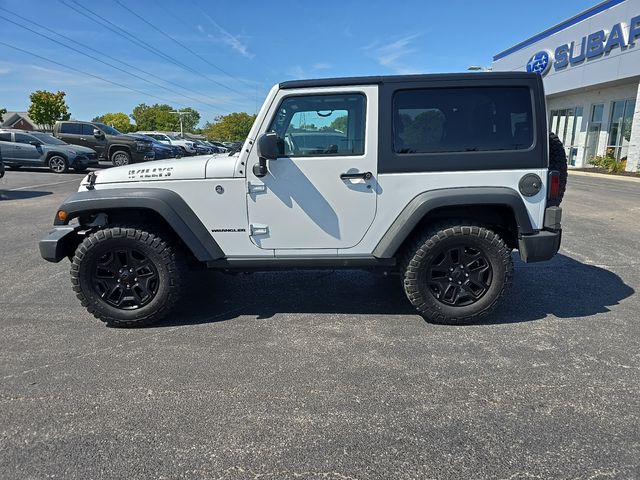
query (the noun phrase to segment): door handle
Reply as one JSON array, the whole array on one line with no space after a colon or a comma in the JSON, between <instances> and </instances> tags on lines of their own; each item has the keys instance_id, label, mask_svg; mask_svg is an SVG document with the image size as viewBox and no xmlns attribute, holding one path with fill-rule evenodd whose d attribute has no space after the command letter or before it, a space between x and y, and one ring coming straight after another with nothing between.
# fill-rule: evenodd
<instances>
[{"instance_id":1,"label":"door handle","mask_svg":"<svg viewBox=\"0 0 640 480\"><path fill-rule=\"evenodd\" d=\"M86 138L80 137L79 140L84 141L86 141Z\"/></svg>"},{"instance_id":2,"label":"door handle","mask_svg":"<svg viewBox=\"0 0 640 480\"><path fill-rule=\"evenodd\" d=\"M353 173L343 173L339 176L343 180L358 179L370 180L373 176L371 172L357 172Z\"/></svg>"}]
</instances>

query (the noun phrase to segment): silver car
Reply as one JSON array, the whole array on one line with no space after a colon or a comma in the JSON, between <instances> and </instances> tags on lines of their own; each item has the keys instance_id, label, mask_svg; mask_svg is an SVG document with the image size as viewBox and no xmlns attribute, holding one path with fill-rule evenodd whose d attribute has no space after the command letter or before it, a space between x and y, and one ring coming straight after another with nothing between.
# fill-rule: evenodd
<instances>
[{"instance_id":1,"label":"silver car","mask_svg":"<svg viewBox=\"0 0 640 480\"><path fill-rule=\"evenodd\" d=\"M67 144L63 141L45 133L17 130L1 129L0 134L0 148L5 165L13 168L26 167L47 167L55 173L65 173L71 168L77 172L83 172L89 167L98 166L98 159L95 151L87 147Z\"/></svg>"}]
</instances>

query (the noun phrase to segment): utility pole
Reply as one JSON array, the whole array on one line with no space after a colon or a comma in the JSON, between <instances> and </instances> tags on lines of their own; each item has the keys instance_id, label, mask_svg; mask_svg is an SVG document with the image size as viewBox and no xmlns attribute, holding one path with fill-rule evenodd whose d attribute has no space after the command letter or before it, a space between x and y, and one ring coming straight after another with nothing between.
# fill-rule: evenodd
<instances>
[{"instance_id":1,"label":"utility pole","mask_svg":"<svg viewBox=\"0 0 640 480\"><path fill-rule=\"evenodd\" d=\"M190 113L191 112L176 111L172 111L169 113L177 114L179 115L180 127L181 136L183 137L184 136L183 127L183 121L182 119L183 115L189 115Z\"/></svg>"}]
</instances>

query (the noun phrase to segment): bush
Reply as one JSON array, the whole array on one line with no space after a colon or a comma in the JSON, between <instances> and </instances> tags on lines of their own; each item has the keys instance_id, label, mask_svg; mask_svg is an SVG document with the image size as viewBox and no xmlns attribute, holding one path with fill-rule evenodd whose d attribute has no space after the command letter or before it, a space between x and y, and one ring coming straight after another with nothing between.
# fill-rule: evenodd
<instances>
[{"instance_id":1,"label":"bush","mask_svg":"<svg viewBox=\"0 0 640 480\"><path fill-rule=\"evenodd\" d=\"M620 161L610 156L596 156L588 162L593 166L598 167L606 169L610 173L618 173L624 171L626 168L626 159Z\"/></svg>"}]
</instances>

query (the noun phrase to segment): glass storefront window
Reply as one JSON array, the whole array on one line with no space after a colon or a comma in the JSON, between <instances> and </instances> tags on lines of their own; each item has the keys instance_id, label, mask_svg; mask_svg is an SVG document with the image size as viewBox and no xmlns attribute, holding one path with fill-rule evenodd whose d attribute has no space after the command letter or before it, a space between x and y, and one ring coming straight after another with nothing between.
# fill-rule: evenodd
<instances>
[{"instance_id":1,"label":"glass storefront window","mask_svg":"<svg viewBox=\"0 0 640 480\"><path fill-rule=\"evenodd\" d=\"M577 156L578 146L576 145L582 122L583 110L583 106L575 106L577 107L555 110L551 110L551 131L555 133L563 143L565 148L569 164L575 166Z\"/></svg>"},{"instance_id":2,"label":"glass storefront window","mask_svg":"<svg viewBox=\"0 0 640 480\"><path fill-rule=\"evenodd\" d=\"M612 102L610 122L609 123L609 131L606 154L621 161L626 160L628 152L632 124L635 107L635 99L628 99Z\"/></svg>"}]
</instances>

